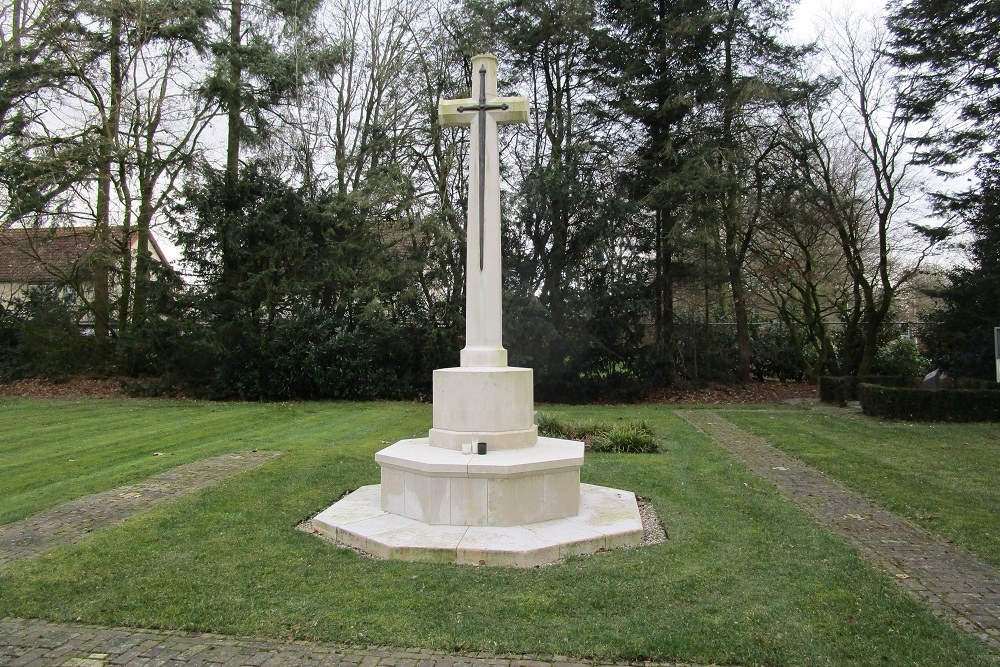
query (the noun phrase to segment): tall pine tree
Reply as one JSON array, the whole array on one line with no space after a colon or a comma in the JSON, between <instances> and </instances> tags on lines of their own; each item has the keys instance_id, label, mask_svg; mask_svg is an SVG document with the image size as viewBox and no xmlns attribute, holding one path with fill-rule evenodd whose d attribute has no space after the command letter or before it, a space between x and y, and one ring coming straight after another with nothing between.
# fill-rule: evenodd
<instances>
[{"instance_id":1,"label":"tall pine tree","mask_svg":"<svg viewBox=\"0 0 1000 667\"><path fill-rule=\"evenodd\" d=\"M607 0L600 5L601 24L594 38L593 55L599 80L607 92L606 112L619 120L638 145L634 146L636 158L623 176L632 197L651 213L652 284L654 311L654 344L657 358L669 362L673 353L674 282L677 236L684 210L692 208L697 198L692 180L703 172L699 149L697 112L709 93L712 78L711 53L716 46L713 15L710 0Z\"/></svg>"},{"instance_id":2,"label":"tall pine tree","mask_svg":"<svg viewBox=\"0 0 1000 667\"><path fill-rule=\"evenodd\" d=\"M995 138L1000 135L1000 41L996 36L1000 28L1000 3L996 0L911 0L894 4L890 25L894 35L894 58L911 74L916 84L905 102L909 113L915 119L933 124L934 129L919 141L927 161L947 173L961 170L972 159L975 163L975 185L963 192L938 197L942 213L956 215L967 223L975 239L970 247L971 267L950 273L951 286L941 294L946 306L934 315L927 339L938 362L955 373L986 377L992 375L992 327L1000 326L1000 147Z\"/></svg>"}]
</instances>

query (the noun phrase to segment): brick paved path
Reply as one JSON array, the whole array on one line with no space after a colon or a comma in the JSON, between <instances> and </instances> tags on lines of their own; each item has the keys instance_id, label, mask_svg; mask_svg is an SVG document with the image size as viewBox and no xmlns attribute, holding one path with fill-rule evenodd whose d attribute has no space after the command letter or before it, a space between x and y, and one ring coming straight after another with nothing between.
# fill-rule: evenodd
<instances>
[{"instance_id":1,"label":"brick paved path","mask_svg":"<svg viewBox=\"0 0 1000 667\"><path fill-rule=\"evenodd\" d=\"M489 654L450 654L439 651L419 649L410 650L381 647L359 648L304 642L259 641L205 634L148 630L112 629L76 624L58 624L34 620L0 619L0 667L31 666L99 667L117 665L188 667L223 665L227 667L257 666L272 667L310 666L367 667L584 667L591 664L575 662L560 656L499 657ZM696 667L687 663L636 663L644 667L655 665Z\"/></svg>"},{"instance_id":2,"label":"brick paved path","mask_svg":"<svg viewBox=\"0 0 1000 667\"><path fill-rule=\"evenodd\" d=\"M148 478L141 482L86 496L43 511L17 522L0 526L0 569L15 560L30 558L57 546L77 541L93 531L121 521L133 515L183 495L189 494L244 471L258 467L282 454L267 450L222 455L185 464Z\"/></svg>"},{"instance_id":3,"label":"brick paved path","mask_svg":"<svg viewBox=\"0 0 1000 667\"><path fill-rule=\"evenodd\" d=\"M883 509L819 471L735 426L715 410L678 410L677 414L733 454L758 476L775 484L780 492L803 507L826 529L843 538L865 558L895 577L896 581L929 604L935 613L954 622L965 631L975 634L995 648L1000 648L1000 573L979 558L929 533L915 524Z\"/></svg>"}]
</instances>

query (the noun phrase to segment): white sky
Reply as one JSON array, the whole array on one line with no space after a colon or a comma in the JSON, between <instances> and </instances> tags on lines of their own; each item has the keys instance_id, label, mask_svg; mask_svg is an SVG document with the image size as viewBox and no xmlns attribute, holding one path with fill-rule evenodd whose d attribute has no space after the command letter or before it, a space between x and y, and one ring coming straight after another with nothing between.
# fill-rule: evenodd
<instances>
[{"instance_id":1,"label":"white sky","mask_svg":"<svg viewBox=\"0 0 1000 667\"><path fill-rule=\"evenodd\" d=\"M788 37L793 43L802 44L813 41L817 36L825 18L831 14L838 15L859 12L869 16L884 18L886 0L800 0L797 7L793 10Z\"/></svg>"}]
</instances>

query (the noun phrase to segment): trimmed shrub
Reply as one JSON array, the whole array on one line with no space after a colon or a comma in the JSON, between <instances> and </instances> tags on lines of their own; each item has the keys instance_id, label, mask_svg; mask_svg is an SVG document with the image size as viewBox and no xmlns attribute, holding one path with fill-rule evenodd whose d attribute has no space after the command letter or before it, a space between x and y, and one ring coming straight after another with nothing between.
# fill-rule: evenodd
<instances>
[{"instance_id":1,"label":"trimmed shrub","mask_svg":"<svg viewBox=\"0 0 1000 667\"><path fill-rule=\"evenodd\" d=\"M859 387L860 383L867 383L889 387L911 387L916 388L920 386L921 378L916 376L904 375L868 375L859 377L853 376L825 376L820 379L820 399L824 402L842 406L846 405L846 401L860 400Z\"/></svg>"},{"instance_id":2,"label":"trimmed shrub","mask_svg":"<svg viewBox=\"0 0 1000 667\"><path fill-rule=\"evenodd\" d=\"M110 369L104 347L94 336L83 333L80 327L81 309L74 299L63 294L55 287L41 287L30 290L24 298L17 300L6 309L0 308L0 383L28 377L60 379L75 375L102 375Z\"/></svg>"},{"instance_id":3,"label":"trimmed shrub","mask_svg":"<svg viewBox=\"0 0 1000 667\"><path fill-rule=\"evenodd\" d=\"M925 390L917 388L881 386L862 382L859 389L860 399L863 411L866 415L918 421L949 421L958 422L981 421L1000 421L1000 390L945 389Z\"/></svg>"}]
</instances>

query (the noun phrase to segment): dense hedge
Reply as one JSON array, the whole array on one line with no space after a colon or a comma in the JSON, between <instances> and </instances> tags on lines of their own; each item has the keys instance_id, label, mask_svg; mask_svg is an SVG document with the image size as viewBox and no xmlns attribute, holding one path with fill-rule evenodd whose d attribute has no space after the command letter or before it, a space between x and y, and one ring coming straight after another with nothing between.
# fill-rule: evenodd
<instances>
[{"instance_id":1,"label":"dense hedge","mask_svg":"<svg viewBox=\"0 0 1000 667\"><path fill-rule=\"evenodd\" d=\"M860 400L859 384L866 383L889 387L920 387L920 377L905 375L866 375L864 376L824 376L820 378L819 388L821 401L838 405L845 405L847 401Z\"/></svg>"},{"instance_id":2,"label":"dense hedge","mask_svg":"<svg viewBox=\"0 0 1000 667\"><path fill-rule=\"evenodd\" d=\"M819 395L822 402L843 406L849 400L854 400L852 397L856 390L856 386L852 381L857 379L850 376L824 376L820 378L819 387Z\"/></svg>"},{"instance_id":3,"label":"dense hedge","mask_svg":"<svg viewBox=\"0 0 1000 667\"><path fill-rule=\"evenodd\" d=\"M926 390L915 388L887 387L863 382L859 387L861 406L866 415L922 421L953 421L957 422L980 421L1000 421L1000 389L948 389Z\"/></svg>"}]
</instances>

